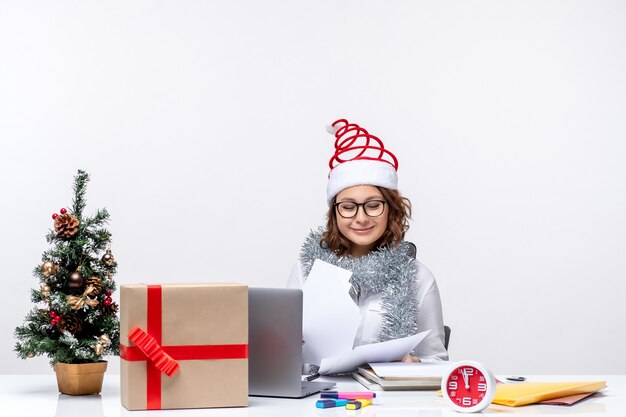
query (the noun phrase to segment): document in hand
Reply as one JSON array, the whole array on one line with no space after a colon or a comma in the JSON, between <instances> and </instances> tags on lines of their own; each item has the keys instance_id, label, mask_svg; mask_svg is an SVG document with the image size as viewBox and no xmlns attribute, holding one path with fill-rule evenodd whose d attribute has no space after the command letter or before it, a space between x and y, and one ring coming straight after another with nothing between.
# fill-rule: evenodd
<instances>
[{"instance_id":1,"label":"document in hand","mask_svg":"<svg viewBox=\"0 0 626 417\"><path fill-rule=\"evenodd\" d=\"M371 362L388 362L402 359L405 356L417 346L430 332L430 329L412 336L360 346L336 356L322 359L319 371L320 374L329 374L353 371L359 366Z\"/></svg>"},{"instance_id":2,"label":"document in hand","mask_svg":"<svg viewBox=\"0 0 626 417\"><path fill-rule=\"evenodd\" d=\"M355 337L361 318L358 307L349 295L351 271L346 270L316 259L303 288L303 359L305 363L320 364L322 358L335 356L352 349Z\"/></svg>"},{"instance_id":3,"label":"document in hand","mask_svg":"<svg viewBox=\"0 0 626 417\"><path fill-rule=\"evenodd\" d=\"M361 315L358 307L349 295L351 271L346 270L316 259L303 288L303 359L305 363L320 364L319 374L329 374L353 371L360 365L370 362L387 362L401 359L411 351L429 334L429 330L408 337L360 346L353 349L354 339L361 320Z\"/></svg>"},{"instance_id":4,"label":"document in hand","mask_svg":"<svg viewBox=\"0 0 626 417\"><path fill-rule=\"evenodd\" d=\"M588 381L586 382L533 382L509 384L498 384L496 388L496 394L493 403L513 407L536 403L544 400L548 400L572 395L596 392L606 387L606 381Z\"/></svg>"}]
</instances>

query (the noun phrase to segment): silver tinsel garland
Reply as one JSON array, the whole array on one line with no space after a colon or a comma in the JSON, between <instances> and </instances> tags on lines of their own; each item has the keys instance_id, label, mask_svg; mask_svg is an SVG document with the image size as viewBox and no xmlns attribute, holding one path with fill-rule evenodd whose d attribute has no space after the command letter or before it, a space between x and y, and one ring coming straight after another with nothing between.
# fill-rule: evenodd
<instances>
[{"instance_id":1,"label":"silver tinsel garland","mask_svg":"<svg viewBox=\"0 0 626 417\"><path fill-rule=\"evenodd\" d=\"M358 297L373 293L383 293L382 304L383 314L382 327L379 337L380 342L413 335L418 332L416 321L418 310L417 302L413 289L417 274L417 262L413 259L414 247L411 243L403 241L395 248L381 248L363 257L356 258L349 256L339 257L331 250L323 247L319 244L324 229L320 228L316 231L311 231L303 244L300 255L300 261L303 267L304 276L307 277L316 259L320 260L351 271L352 275L350 281L352 285L352 290Z\"/></svg>"}]
</instances>

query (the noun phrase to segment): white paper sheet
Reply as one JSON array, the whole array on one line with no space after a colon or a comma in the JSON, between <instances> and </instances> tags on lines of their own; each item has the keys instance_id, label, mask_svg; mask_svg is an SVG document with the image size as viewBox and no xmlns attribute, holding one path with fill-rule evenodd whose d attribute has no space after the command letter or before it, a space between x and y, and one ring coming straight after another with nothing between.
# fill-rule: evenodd
<instances>
[{"instance_id":1,"label":"white paper sheet","mask_svg":"<svg viewBox=\"0 0 626 417\"><path fill-rule=\"evenodd\" d=\"M388 362L401 359L414 349L430 332L430 329L412 336L378 343L359 346L342 354L332 357L326 357L321 360L319 374L329 374L352 371L362 364L374 362Z\"/></svg>"},{"instance_id":2,"label":"white paper sheet","mask_svg":"<svg viewBox=\"0 0 626 417\"><path fill-rule=\"evenodd\" d=\"M352 272L316 259L303 288L303 337L305 342L303 346L303 359L305 363L320 364L323 357L331 357L352 350L355 336L359 326L361 318L359 309L350 296L349 291L351 286L349 282Z\"/></svg>"},{"instance_id":3,"label":"white paper sheet","mask_svg":"<svg viewBox=\"0 0 626 417\"><path fill-rule=\"evenodd\" d=\"M451 365L452 362L448 361L439 361L435 362L422 362L418 363L412 362L407 363L399 362L375 363L370 362L369 364L376 374L382 378L388 377L411 378L418 378L422 377L435 378L441 378Z\"/></svg>"}]
</instances>

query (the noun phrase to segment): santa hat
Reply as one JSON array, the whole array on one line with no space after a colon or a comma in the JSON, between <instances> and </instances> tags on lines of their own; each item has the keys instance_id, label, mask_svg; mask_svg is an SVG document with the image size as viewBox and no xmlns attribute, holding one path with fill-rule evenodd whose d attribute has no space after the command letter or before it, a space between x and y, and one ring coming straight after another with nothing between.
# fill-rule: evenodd
<instances>
[{"instance_id":1,"label":"santa hat","mask_svg":"<svg viewBox=\"0 0 626 417\"><path fill-rule=\"evenodd\" d=\"M337 194L347 188L359 185L372 185L397 190L398 186L397 172L398 164L397 158L391 152L384 148L383 142L377 137L370 134L363 128L344 119L339 119L327 127L327 131L335 136L335 152L329 162L330 171L327 189L327 201L329 205Z\"/></svg>"}]
</instances>

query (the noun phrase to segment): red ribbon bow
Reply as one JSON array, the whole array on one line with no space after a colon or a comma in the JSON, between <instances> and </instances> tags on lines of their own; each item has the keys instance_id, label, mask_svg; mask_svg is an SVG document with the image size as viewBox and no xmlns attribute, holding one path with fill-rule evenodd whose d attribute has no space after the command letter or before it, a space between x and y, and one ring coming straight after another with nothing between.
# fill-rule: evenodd
<instances>
[{"instance_id":1,"label":"red ribbon bow","mask_svg":"<svg viewBox=\"0 0 626 417\"><path fill-rule=\"evenodd\" d=\"M138 327L135 327L129 331L128 336L129 340L137 346L153 364L156 368L170 377L174 375L180 368L180 364L165 352L156 339Z\"/></svg>"}]
</instances>

